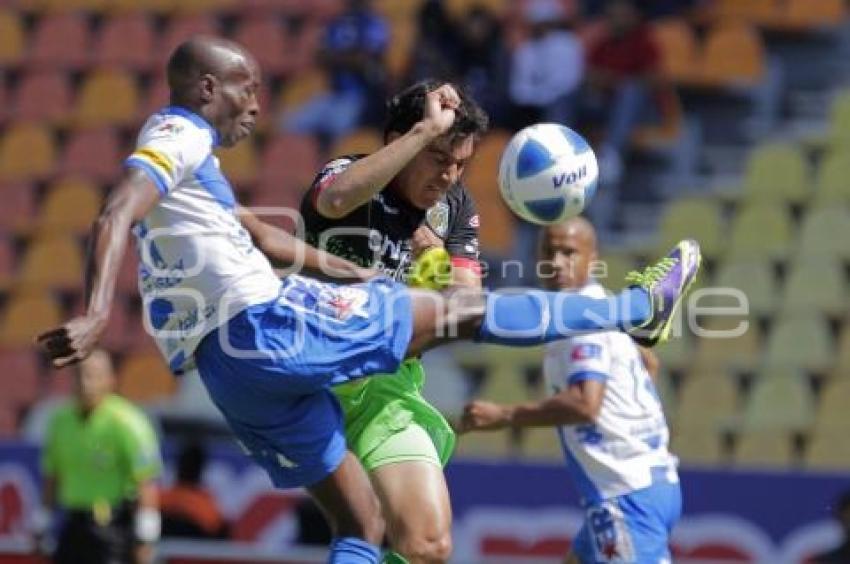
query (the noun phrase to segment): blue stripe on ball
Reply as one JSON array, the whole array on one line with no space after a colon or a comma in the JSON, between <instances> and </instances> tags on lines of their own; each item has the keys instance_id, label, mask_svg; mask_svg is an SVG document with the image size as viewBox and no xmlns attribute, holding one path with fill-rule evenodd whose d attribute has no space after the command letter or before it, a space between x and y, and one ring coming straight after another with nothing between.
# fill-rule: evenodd
<instances>
[{"instance_id":1,"label":"blue stripe on ball","mask_svg":"<svg viewBox=\"0 0 850 564\"><path fill-rule=\"evenodd\" d=\"M529 139L523 145L517 158L516 176L520 179L535 175L541 172L554 164L554 160L549 152L543 144L533 139Z\"/></svg>"},{"instance_id":2,"label":"blue stripe on ball","mask_svg":"<svg viewBox=\"0 0 850 564\"><path fill-rule=\"evenodd\" d=\"M564 212L566 203L566 199L558 197L559 198L551 198L527 201L525 203L526 208L536 217L545 222L551 222L560 218Z\"/></svg>"},{"instance_id":3,"label":"blue stripe on ball","mask_svg":"<svg viewBox=\"0 0 850 564\"><path fill-rule=\"evenodd\" d=\"M581 155L591 150L590 146L583 137L568 127L562 126L560 129L569 142L574 148L576 155Z\"/></svg>"}]
</instances>

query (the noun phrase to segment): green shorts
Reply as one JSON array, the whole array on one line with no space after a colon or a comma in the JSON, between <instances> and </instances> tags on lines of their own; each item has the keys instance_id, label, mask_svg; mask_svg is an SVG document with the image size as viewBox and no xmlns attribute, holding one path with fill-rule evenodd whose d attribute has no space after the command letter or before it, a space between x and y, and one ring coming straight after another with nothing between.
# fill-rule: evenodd
<instances>
[{"instance_id":1,"label":"green shorts","mask_svg":"<svg viewBox=\"0 0 850 564\"><path fill-rule=\"evenodd\" d=\"M420 460L429 461L439 465L445 465L453 452L456 440L454 431L439 411L428 403L420 393L425 379L421 360L411 359L402 363L398 371L391 375L379 375L334 387L333 391L339 400L345 416L346 435L348 446L368 471L393 462Z\"/></svg>"}]
</instances>

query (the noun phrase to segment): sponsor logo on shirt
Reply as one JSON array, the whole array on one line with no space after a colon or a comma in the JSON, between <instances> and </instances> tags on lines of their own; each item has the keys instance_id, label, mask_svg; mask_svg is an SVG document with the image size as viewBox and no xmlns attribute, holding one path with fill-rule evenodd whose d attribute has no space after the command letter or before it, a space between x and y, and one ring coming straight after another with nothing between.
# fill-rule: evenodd
<instances>
[{"instance_id":1,"label":"sponsor logo on shirt","mask_svg":"<svg viewBox=\"0 0 850 564\"><path fill-rule=\"evenodd\" d=\"M570 359L574 362L584 361L601 358L602 348L601 350L601 345L592 343L583 343L572 346Z\"/></svg>"},{"instance_id":2,"label":"sponsor logo on shirt","mask_svg":"<svg viewBox=\"0 0 850 564\"><path fill-rule=\"evenodd\" d=\"M470 217L468 225L471 227L475 228L479 228L480 226L480 215L476 214Z\"/></svg>"},{"instance_id":3,"label":"sponsor logo on shirt","mask_svg":"<svg viewBox=\"0 0 850 564\"><path fill-rule=\"evenodd\" d=\"M426 211L426 220L429 226L439 237L443 238L447 235L449 226L449 206L444 202L438 202Z\"/></svg>"}]
</instances>

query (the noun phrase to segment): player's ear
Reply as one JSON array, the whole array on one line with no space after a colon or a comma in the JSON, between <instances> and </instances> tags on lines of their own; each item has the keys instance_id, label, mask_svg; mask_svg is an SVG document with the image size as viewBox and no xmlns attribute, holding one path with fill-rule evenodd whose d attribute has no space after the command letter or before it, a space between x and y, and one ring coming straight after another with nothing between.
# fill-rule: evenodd
<instances>
[{"instance_id":1,"label":"player's ear","mask_svg":"<svg viewBox=\"0 0 850 564\"><path fill-rule=\"evenodd\" d=\"M203 104L208 104L214 99L216 88L218 88L218 81L216 77L211 74L205 74L200 79L199 83L200 95L200 99Z\"/></svg>"}]
</instances>

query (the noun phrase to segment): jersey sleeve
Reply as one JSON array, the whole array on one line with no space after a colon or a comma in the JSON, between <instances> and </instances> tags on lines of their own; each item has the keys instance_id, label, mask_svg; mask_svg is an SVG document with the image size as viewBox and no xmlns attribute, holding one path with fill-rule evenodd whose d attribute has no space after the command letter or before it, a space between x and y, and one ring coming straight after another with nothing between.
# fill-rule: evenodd
<instances>
[{"instance_id":1,"label":"jersey sleeve","mask_svg":"<svg viewBox=\"0 0 850 564\"><path fill-rule=\"evenodd\" d=\"M479 256L479 236L480 218L474 200L465 189L460 189L456 212L445 240L445 247L452 258L452 263L456 266L471 268L477 272L480 271Z\"/></svg>"},{"instance_id":2,"label":"jersey sleeve","mask_svg":"<svg viewBox=\"0 0 850 564\"><path fill-rule=\"evenodd\" d=\"M305 202L309 203L309 208L315 211L317 199L320 192L330 186L357 158L349 156L344 156L332 160L325 164L316 176L308 190L305 196Z\"/></svg>"},{"instance_id":3,"label":"jersey sleeve","mask_svg":"<svg viewBox=\"0 0 850 564\"><path fill-rule=\"evenodd\" d=\"M567 362L566 385L572 385L582 381L591 380L606 382L610 376L612 359L610 348L604 335L598 334L590 334L569 339L569 346L564 348L564 354L568 355Z\"/></svg>"},{"instance_id":4,"label":"jersey sleeve","mask_svg":"<svg viewBox=\"0 0 850 564\"><path fill-rule=\"evenodd\" d=\"M126 167L140 168L149 176L163 197L172 190L198 167L209 153L209 144L198 138L198 132L177 117L163 121L143 130L138 139L136 148L124 163Z\"/></svg>"},{"instance_id":5,"label":"jersey sleeve","mask_svg":"<svg viewBox=\"0 0 850 564\"><path fill-rule=\"evenodd\" d=\"M162 463L156 434L146 416L140 412L130 411L123 418L124 428L122 432L122 446L129 470L130 475L137 484L154 478L161 473Z\"/></svg>"}]
</instances>

